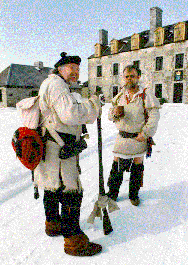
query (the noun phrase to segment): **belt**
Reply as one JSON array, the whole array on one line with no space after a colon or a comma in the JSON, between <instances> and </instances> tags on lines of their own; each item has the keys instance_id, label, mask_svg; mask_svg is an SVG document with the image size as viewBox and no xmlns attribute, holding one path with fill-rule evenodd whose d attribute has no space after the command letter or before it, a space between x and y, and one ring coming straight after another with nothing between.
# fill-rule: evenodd
<instances>
[{"instance_id":1,"label":"belt","mask_svg":"<svg viewBox=\"0 0 188 265\"><path fill-rule=\"evenodd\" d=\"M138 136L138 133L131 133L123 131L119 131L120 136L124 138L134 138Z\"/></svg>"},{"instance_id":2,"label":"belt","mask_svg":"<svg viewBox=\"0 0 188 265\"><path fill-rule=\"evenodd\" d=\"M59 132L57 130L57 132L61 138L64 142L66 144L70 144L76 142L76 136L71 134ZM48 130L46 128L46 132L45 134L46 140L48 140L52 141L56 143L55 139L51 136Z\"/></svg>"}]
</instances>

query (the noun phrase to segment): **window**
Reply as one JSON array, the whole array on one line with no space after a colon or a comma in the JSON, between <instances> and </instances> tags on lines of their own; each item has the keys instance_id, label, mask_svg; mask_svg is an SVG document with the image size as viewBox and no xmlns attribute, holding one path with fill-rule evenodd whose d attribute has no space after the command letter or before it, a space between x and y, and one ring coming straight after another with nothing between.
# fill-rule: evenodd
<instances>
[{"instance_id":1,"label":"window","mask_svg":"<svg viewBox=\"0 0 188 265\"><path fill-rule=\"evenodd\" d=\"M38 96L38 91L31 91L30 95L29 96L33 97Z\"/></svg>"},{"instance_id":2,"label":"window","mask_svg":"<svg viewBox=\"0 0 188 265\"><path fill-rule=\"evenodd\" d=\"M119 74L119 64L118 63L114 63L113 66L113 75L115 76Z\"/></svg>"},{"instance_id":3,"label":"window","mask_svg":"<svg viewBox=\"0 0 188 265\"><path fill-rule=\"evenodd\" d=\"M133 61L133 65L138 69L140 69L140 61L139 60L137 61Z\"/></svg>"},{"instance_id":4,"label":"window","mask_svg":"<svg viewBox=\"0 0 188 265\"><path fill-rule=\"evenodd\" d=\"M178 69L183 68L184 54L176 54L175 65L175 69Z\"/></svg>"},{"instance_id":5,"label":"window","mask_svg":"<svg viewBox=\"0 0 188 265\"><path fill-rule=\"evenodd\" d=\"M2 102L2 90L0 88L0 102Z\"/></svg>"},{"instance_id":6,"label":"window","mask_svg":"<svg viewBox=\"0 0 188 265\"><path fill-rule=\"evenodd\" d=\"M156 84L155 87L155 96L158 98L162 98L162 84Z\"/></svg>"},{"instance_id":7,"label":"window","mask_svg":"<svg viewBox=\"0 0 188 265\"><path fill-rule=\"evenodd\" d=\"M97 92L100 93L98 92L102 93L102 87L98 86L96 86L96 92Z\"/></svg>"},{"instance_id":8,"label":"window","mask_svg":"<svg viewBox=\"0 0 188 265\"><path fill-rule=\"evenodd\" d=\"M183 70L176 70L175 72L174 81L183 81Z\"/></svg>"},{"instance_id":9,"label":"window","mask_svg":"<svg viewBox=\"0 0 188 265\"><path fill-rule=\"evenodd\" d=\"M173 102L176 103L182 103L183 93L183 83L174 83L174 87Z\"/></svg>"},{"instance_id":10,"label":"window","mask_svg":"<svg viewBox=\"0 0 188 265\"><path fill-rule=\"evenodd\" d=\"M97 67L97 77L102 77L102 65L98 66Z\"/></svg>"},{"instance_id":11,"label":"window","mask_svg":"<svg viewBox=\"0 0 188 265\"><path fill-rule=\"evenodd\" d=\"M113 86L113 97L115 97L118 93L118 86Z\"/></svg>"},{"instance_id":12,"label":"window","mask_svg":"<svg viewBox=\"0 0 188 265\"><path fill-rule=\"evenodd\" d=\"M159 57L156 57L156 71L159 71L163 69L163 56Z\"/></svg>"}]
</instances>

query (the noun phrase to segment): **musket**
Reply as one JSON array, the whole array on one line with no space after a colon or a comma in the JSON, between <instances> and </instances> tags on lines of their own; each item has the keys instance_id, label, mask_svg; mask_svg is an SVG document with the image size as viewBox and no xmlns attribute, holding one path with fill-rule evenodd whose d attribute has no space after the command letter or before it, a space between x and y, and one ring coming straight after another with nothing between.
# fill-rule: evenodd
<instances>
[{"instance_id":1,"label":"musket","mask_svg":"<svg viewBox=\"0 0 188 265\"><path fill-rule=\"evenodd\" d=\"M97 120L98 138L98 148L99 166L99 195L104 196L105 196L104 180L103 173L102 153L102 142L101 117L98 117ZM104 208L102 209L103 213L103 230L105 235L106 235L110 234L113 230L108 213L106 208Z\"/></svg>"}]
</instances>

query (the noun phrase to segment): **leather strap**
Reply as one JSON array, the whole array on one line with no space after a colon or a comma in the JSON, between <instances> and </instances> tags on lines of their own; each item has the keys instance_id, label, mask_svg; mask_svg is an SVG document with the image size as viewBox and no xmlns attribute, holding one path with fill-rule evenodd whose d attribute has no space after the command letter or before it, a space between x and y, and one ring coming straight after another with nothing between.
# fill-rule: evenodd
<instances>
[{"instance_id":1,"label":"leather strap","mask_svg":"<svg viewBox=\"0 0 188 265\"><path fill-rule=\"evenodd\" d=\"M124 138L134 138L138 136L138 133L130 133L123 131L119 131L120 136Z\"/></svg>"}]
</instances>

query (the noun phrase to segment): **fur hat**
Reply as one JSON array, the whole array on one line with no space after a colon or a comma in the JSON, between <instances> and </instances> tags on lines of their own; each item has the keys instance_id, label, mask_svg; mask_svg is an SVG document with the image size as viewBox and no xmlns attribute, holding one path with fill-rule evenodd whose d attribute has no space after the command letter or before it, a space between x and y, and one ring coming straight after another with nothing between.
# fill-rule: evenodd
<instances>
[{"instance_id":1,"label":"fur hat","mask_svg":"<svg viewBox=\"0 0 188 265\"><path fill-rule=\"evenodd\" d=\"M74 63L80 65L81 61L81 58L78 56L67 56L67 53L63 52L59 55L62 57L54 66L56 68L62 65L68 64L70 63Z\"/></svg>"}]
</instances>

